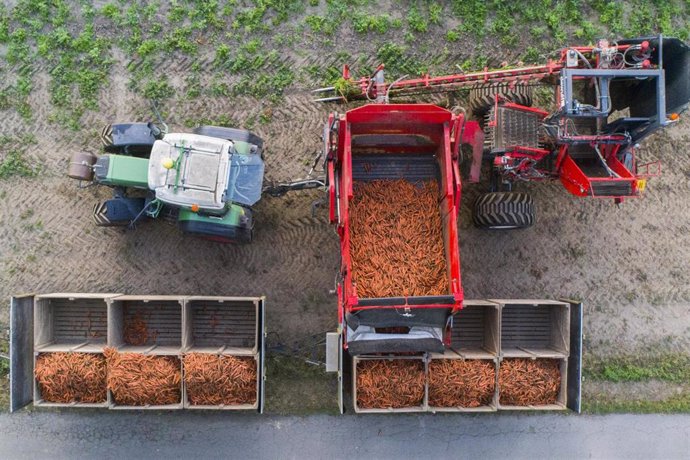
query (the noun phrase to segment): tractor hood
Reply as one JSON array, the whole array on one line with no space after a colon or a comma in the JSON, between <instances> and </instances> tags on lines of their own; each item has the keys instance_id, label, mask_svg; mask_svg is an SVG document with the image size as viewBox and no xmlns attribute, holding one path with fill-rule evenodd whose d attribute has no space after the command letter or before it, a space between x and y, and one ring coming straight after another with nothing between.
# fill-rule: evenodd
<instances>
[{"instance_id":1,"label":"tractor hood","mask_svg":"<svg viewBox=\"0 0 690 460\"><path fill-rule=\"evenodd\" d=\"M260 199L263 179L263 162L259 155L238 154L232 141L217 138L185 133L171 133L154 143L149 161L148 182L149 188L155 192L156 198L167 204L182 207L198 206L200 210L217 211L224 209L228 201L251 206Z\"/></svg>"}]
</instances>

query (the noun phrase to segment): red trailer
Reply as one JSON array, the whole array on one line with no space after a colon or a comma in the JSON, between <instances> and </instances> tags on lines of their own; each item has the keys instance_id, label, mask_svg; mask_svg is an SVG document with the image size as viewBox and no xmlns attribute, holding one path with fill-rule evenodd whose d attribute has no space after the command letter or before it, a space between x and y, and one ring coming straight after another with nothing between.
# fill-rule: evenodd
<instances>
[{"instance_id":1,"label":"red trailer","mask_svg":"<svg viewBox=\"0 0 690 460\"><path fill-rule=\"evenodd\" d=\"M458 163L458 149L462 141L472 141L480 130L478 124L437 106L426 104L370 104L350 111L339 117L332 116L329 121L329 154L331 158L328 163L330 214L331 223L336 224L340 240L342 258L338 288L339 319L342 324L354 321L361 325L386 327L395 318L395 327L434 327L439 334L422 335L417 340L438 351L443 350L444 332L448 325L447 317L461 309L463 298L460 270L457 218L461 195L461 181ZM416 183L433 179L438 185L438 211L442 228L447 291L432 295L407 297L365 298L359 296L352 268L350 207L358 183L398 179ZM386 340L387 334L368 333L368 339L357 343L356 348L364 350L371 346L394 351L402 347L410 351L416 350L408 341ZM348 331L344 328L345 348L354 343L347 341ZM410 313L413 308L416 312L414 316Z\"/></svg>"}]
</instances>

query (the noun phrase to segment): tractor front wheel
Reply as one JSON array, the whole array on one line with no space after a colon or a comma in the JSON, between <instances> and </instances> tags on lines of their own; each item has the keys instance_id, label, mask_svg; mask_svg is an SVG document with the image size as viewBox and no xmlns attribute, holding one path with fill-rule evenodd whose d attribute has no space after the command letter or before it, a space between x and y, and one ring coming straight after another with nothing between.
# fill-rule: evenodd
<instances>
[{"instance_id":1,"label":"tractor front wheel","mask_svg":"<svg viewBox=\"0 0 690 460\"><path fill-rule=\"evenodd\" d=\"M509 192L495 192L491 193L487 193L479 197L475 203L473 220L477 227L486 229L501 230L526 228L533 225L535 221L535 207L532 199L530 195L525 193Z\"/></svg>"}]
</instances>

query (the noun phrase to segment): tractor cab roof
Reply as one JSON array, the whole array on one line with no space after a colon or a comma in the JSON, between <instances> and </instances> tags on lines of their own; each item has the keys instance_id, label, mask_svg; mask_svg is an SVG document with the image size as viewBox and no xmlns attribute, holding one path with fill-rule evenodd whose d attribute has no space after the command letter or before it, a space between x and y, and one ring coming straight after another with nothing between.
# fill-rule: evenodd
<instances>
[{"instance_id":1,"label":"tractor cab roof","mask_svg":"<svg viewBox=\"0 0 690 460\"><path fill-rule=\"evenodd\" d=\"M215 211L222 210L228 201L246 205L252 205L260 199L263 180L263 162L259 155L238 153L232 141L206 136L184 133L171 133L154 143L149 162L148 185L155 192L156 198L169 205L184 207L196 205L202 210Z\"/></svg>"}]
</instances>

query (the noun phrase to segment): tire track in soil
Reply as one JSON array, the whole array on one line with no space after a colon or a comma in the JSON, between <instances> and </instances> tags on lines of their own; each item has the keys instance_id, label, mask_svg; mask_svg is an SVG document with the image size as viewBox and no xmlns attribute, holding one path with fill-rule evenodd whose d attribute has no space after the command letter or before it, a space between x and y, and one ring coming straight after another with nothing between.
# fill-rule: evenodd
<instances>
[{"instance_id":1,"label":"tire track in soil","mask_svg":"<svg viewBox=\"0 0 690 460\"><path fill-rule=\"evenodd\" d=\"M567 194L558 183L534 184L518 187L533 194L537 208L537 224L531 229L503 233L479 231L471 226L471 203L480 193L479 187L471 185L465 187L460 218L460 231L463 283L467 297L486 297L487 293L500 297L579 297L585 302L586 333L590 338L589 351L594 353L635 352L641 347L658 345L687 353L690 348L686 323L670 320L682 317L690 304L690 274L687 269L690 244L690 218L686 211L690 182L677 153L686 137L662 132L651 140L639 154L640 158L663 159L664 176L651 180L643 198L627 200L619 209L609 200L578 199ZM663 336L670 344L660 344Z\"/></svg>"},{"instance_id":2,"label":"tire track in soil","mask_svg":"<svg viewBox=\"0 0 690 460\"><path fill-rule=\"evenodd\" d=\"M2 269L5 273L14 268L3 288L8 294L20 292L85 291L148 293L238 295L266 295L271 303L280 303L279 309L271 315L270 324L279 325L300 309L306 291L327 291L331 286L337 264L335 240L324 218L313 219L303 212L309 209L310 199L294 199L295 207L282 214L277 224L270 232L260 231L257 238L250 246L224 246L182 235L174 226L158 222L146 222L133 231L93 228L89 217L90 208L79 198L72 208L56 215L50 201L45 208L46 213L37 209L33 218L44 219L44 228L50 239L29 231L7 238L3 228L3 246L13 242L20 247L8 258L3 258ZM26 204L34 208L42 201L37 198ZM26 262L27 253L37 253L35 260ZM9 202L19 198L18 191L8 195ZM327 317L336 318L329 307ZM45 192L55 185L46 183ZM310 320L303 318L306 327Z\"/></svg>"},{"instance_id":3,"label":"tire track in soil","mask_svg":"<svg viewBox=\"0 0 690 460\"><path fill-rule=\"evenodd\" d=\"M30 157L46 165L40 179L10 179L0 183L0 271L4 279L0 293L6 300L11 293L61 291L251 295L267 294L269 330L279 330L286 340L335 325L335 299L328 296L338 264L337 238L321 213L315 220L309 217L311 202L320 195L316 192L264 199L257 208L255 241L249 246L222 246L181 235L174 225L145 221L134 231L95 228L90 215L94 201L108 197L108 190L78 189L63 176L70 153L79 149L99 150L98 129L110 121L139 121L152 118L147 102L127 89L128 77L124 55L116 53L110 83L101 92L102 110L86 113L82 119L85 129L74 134L49 122L48 75L37 72L31 102L36 114L28 123L13 111L5 111L2 134L34 132L38 142L27 150ZM645 198L624 203L620 210L608 201L577 199L567 194L559 183L533 184L520 188L532 192L538 207L537 225L529 230L501 233L479 231L471 226L471 204L481 191L481 186L465 184L459 223L463 280L467 298L581 296L585 301L587 329L592 353L631 349L637 343L652 343L669 334L679 338L673 346L690 351L687 336L677 329L683 322L683 305L690 303L690 274L687 269L690 249L690 217L686 211L690 175L682 155L688 143L688 121L682 120L677 126L646 141L639 156L664 161L664 176L650 181ZM254 131L266 140L267 179L286 180L305 175L312 153L321 147L320 135L329 111L343 112L355 106L334 106L314 104L309 89L287 89L281 105L272 109L270 123L255 123L268 106L249 97L210 97L189 101L181 91L162 106L173 130L182 130L185 119L226 115L243 125L254 118ZM296 69L310 64L341 66L332 55L322 54L293 59ZM183 77L190 65L185 61L158 69ZM34 209L34 215L23 220L18 216L26 209ZM310 307L310 298L324 299L317 307ZM7 322L7 310L1 310L0 321ZM444 95L435 95L432 100L443 102ZM31 226L41 220L43 229ZM611 329L620 333L612 340ZM616 340L614 349L606 341Z\"/></svg>"}]
</instances>

